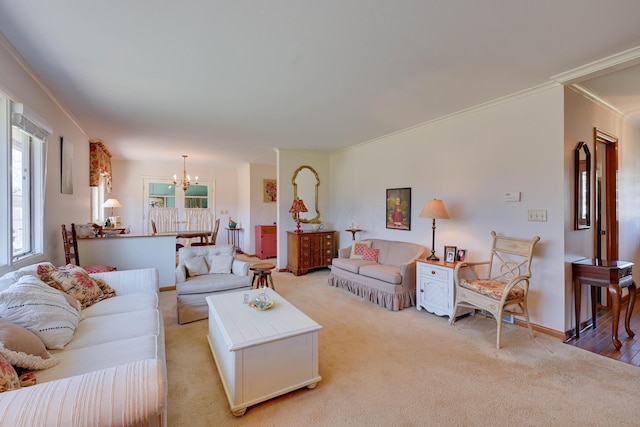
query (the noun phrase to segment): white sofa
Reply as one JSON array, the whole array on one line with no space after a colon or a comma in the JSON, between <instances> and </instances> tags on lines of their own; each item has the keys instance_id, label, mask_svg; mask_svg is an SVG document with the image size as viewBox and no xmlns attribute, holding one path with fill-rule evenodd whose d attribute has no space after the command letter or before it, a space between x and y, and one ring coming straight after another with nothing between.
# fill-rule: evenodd
<instances>
[{"instance_id":1,"label":"white sofa","mask_svg":"<svg viewBox=\"0 0 640 427\"><path fill-rule=\"evenodd\" d=\"M178 254L178 265L176 269L176 286L178 323L182 324L208 318L208 307L205 298L213 294L251 289L251 279L248 275L250 266L248 262L242 261L235 258L235 247L231 245L211 245L207 246L195 246L180 248ZM199 272L204 274L194 275L197 265L195 261L200 257L200 266L204 265L205 271ZM229 261L226 266L217 263L225 258ZM213 273L209 271L226 271L224 272Z\"/></svg>"},{"instance_id":2,"label":"white sofa","mask_svg":"<svg viewBox=\"0 0 640 427\"><path fill-rule=\"evenodd\" d=\"M116 296L96 303L83 310L81 319L71 341L62 350L48 350L60 362L51 368L35 371L36 385L0 393L0 425L26 426L167 426L167 382L163 320L158 304L158 273L154 268L91 274L91 277L104 279L116 292ZM0 291L9 287L21 275L11 272L0 278ZM19 272L35 272L37 264L17 270Z\"/></svg>"}]
</instances>

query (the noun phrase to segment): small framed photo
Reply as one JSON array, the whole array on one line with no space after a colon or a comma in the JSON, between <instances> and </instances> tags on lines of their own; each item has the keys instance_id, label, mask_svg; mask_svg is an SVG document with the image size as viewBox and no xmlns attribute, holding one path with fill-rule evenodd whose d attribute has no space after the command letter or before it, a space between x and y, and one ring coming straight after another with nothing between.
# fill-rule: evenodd
<instances>
[{"instance_id":1,"label":"small framed photo","mask_svg":"<svg viewBox=\"0 0 640 427\"><path fill-rule=\"evenodd\" d=\"M466 260L466 256L467 250L465 249L458 249L456 253L455 260L457 262L463 262Z\"/></svg>"},{"instance_id":2,"label":"small framed photo","mask_svg":"<svg viewBox=\"0 0 640 427\"><path fill-rule=\"evenodd\" d=\"M456 259L457 247L455 246L445 246L444 251L444 257L446 262L454 262Z\"/></svg>"}]
</instances>

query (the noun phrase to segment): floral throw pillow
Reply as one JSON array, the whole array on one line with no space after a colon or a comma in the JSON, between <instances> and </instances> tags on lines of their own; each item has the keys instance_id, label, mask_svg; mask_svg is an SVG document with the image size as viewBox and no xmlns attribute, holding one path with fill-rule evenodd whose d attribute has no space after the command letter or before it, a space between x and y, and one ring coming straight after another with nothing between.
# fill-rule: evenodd
<instances>
[{"instance_id":1,"label":"floral throw pillow","mask_svg":"<svg viewBox=\"0 0 640 427\"><path fill-rule=\"evenodd\" d=\"M3 392L20 388L20 381L17 373L13 366L7 361L4 357L0 356L0 392Z\"/></svg>"},{"instance_id":2,"label":"floral throw pillow","mask_svg":"<svg viewBox=\"0 0 640 427\"><path fill-rule=\"evenodd\" d=\"M364 248L363 252L362 257L363 260L368 261L378 262L378 259L379 249L375 249L366 247L368 248Z\"/></svg>"},{"instance_id":3,"label":"floral throw pillow","mask_svg":"<svg viewBox=\"0 0 640 427\"><path fill-rule=\"evenodd\" d=\"M89 276L89 274L82 268L69 263L66 267L50 267L46 266L38 267L38 274L41 280L52 287L63 291L79 300L83 309L92 305L104 299L104 294L98 282Z\"/></svg>"}]
</instances>

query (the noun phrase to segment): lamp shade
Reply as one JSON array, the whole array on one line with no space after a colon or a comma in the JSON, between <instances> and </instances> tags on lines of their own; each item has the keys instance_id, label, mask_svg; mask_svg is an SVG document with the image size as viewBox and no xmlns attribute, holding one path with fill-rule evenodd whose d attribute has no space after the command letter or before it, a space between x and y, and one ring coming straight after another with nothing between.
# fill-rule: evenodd
<instances>
[{"instance_id":1,"label":"lamp shade","mask_svg":"<svg viewBox=\"0 0 640 427\"><path fill-rule=\"evenodd\" d=\"M103 205L103 207L108 208L113 208L117 207L118 208L122 207L121 203L116 199L108 199Z\"/></svg>"},{"instance_id":2,"label":"lamp shade","mask_svg":"<svg viewBox=\"0 0 640 427\"><path fill-rule=\"evenodd\" d=\"M304 201L298 198L295 198L293 202L289 211L291 213L309 212L308 211L308 210L303 202Z\"/></svg>"},{"instance_id":3,"label":"lamp shade","mask_svg":"<svg viewBox=\"0 0 640 427\"><path fill-rule=\"evenodd\" d=\"M426 202L422 210L419 215L419 217L427 218L442 219L449 219L449 215L444 204L442 200L437 199L433 199Z\"/></svg>"}]
</instances>

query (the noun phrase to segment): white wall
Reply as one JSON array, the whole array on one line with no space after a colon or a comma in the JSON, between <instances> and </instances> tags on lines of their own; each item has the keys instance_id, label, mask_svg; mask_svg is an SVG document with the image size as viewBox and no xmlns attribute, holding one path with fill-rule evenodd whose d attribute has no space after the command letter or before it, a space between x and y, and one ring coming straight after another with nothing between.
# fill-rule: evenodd
<instances>
[{"instance_id":1,"label":"white wall","mask_svg":"<svg viewBox=\"0 0 640 427\"><path fill-rule=\"evenodd\" d=\"M535 254L529 304L532 322L562 332L565 326L564 257L565 191L561 184L564 180L563 87L552 85L530 93L378 139L331 156L331 223L340 233L340 247L348 246L352 235L344 230L354 218L364 231L358 238L378 238L407 241L431 247L431 219L418 218L418 214L426 201L432 198L442 198L452 219L437 221L436 240L436 253L441 256L445 244L468 249L468 260L486 260L491 242L490 232L525 238L539 235L541 240ZM385 229L385 189L407 187L412 188L411 231ZM527 222L527 210L547 209L548 222ZM504 202L504 192L521 192L521 202Z\"/></svg>"},{"instance_id":2,"label":"white wall","mask_svg":"<svg viewBox=\"0 0 640 427\"><path fill-rule=\"evenodd\" d=\"M132 234L145 234L147 230L147 223L143 217L144 207L144 190L143 179L147 177L171 179L175 173L181 177L183 170L182 158L177 154L175 162L164 163L152 162L135 162L116 159L112 160L113 184L113 192L108 197L118 199L124 207L118 209L124 225L129 226ZM215 209L215 218L221 218L220 230L218 236L218 242L227 244L227 234L225 228L228 224L228 217L238 218L238 175L237 168L233 167L214 166L192 160L187 160L187 171L192 177L198 176L200 182L213 181L213 203L211 207ZM108 148L108 142L104 143Z\"/></svg>"},{"instance_id":3,"label":"white wall","mask_svg":"<svg viewBox=\"0 0 640 427\"><path fill-rule=\"evenodd\" d=\"M255 225L274 225L277 221L277 202L265 202L263 195L263 179L277 179L277 172L276 165L260 164L251 164L249 171L249 184L250 188L248 198L249 203L247 227L245 227L244 234L245 239L244 244L245 252L249 254L255 254Z\"/></svg>"},{"instance_id":4,"label":"white wall","mask_svg":"<svg viewBox=\"0 0 640 427\"><path fill-rule=\"evenodd\" d=\"M44 253L40 260L48 260L56 264L64 264L64 257L60 224L82 223L90 220L90 196L88 160L89 156L89 138L63 110L21 64L21 59L14 51L4 37L0 33L0 91L14 102L23 103L40 116L53 128L53 135L48 138L47 159L47 176L45 210L45 240ZM74 152L73 181L74 190L72 195L60 194L60 137L64 137L65 141L72 144ZM15 266L16 267L36 261L31 259Z\"/></svg>"}]
</instances>

